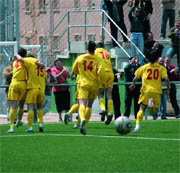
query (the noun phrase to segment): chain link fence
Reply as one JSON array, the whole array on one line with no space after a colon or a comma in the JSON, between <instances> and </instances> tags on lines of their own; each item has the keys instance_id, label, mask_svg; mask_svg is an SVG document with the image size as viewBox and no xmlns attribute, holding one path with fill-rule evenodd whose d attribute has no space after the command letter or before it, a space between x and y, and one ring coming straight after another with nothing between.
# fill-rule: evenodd
<instances>
[{"instance_id":1,"label":"chain link fence","mask_svg":"<svg viewBox=\"0 0 180 173\"><path fill-rule=\"evenodd\" d=\"M97 26L102 24L102 15L100 11L96 10L100 8L101 0L92 0L93 8L89 9L90 0L76 0L76 2L80 1L78 8L73 8L76 7L75 0L35 0L23 0L19 1L20 7L19 11L20 13L19 17L20 25L20 45L36 45L40 48L29 48L27 51L37 57L40 56L45 65L52 66L54 60L58 55L62 55L66 54L69 49L69 45L68 40L71 42L76 41L84 41L93 40L97 42L101 40L101 27ZM151 17L151 30L153 33L156 40L160 39L161 10L160 1L152 0L153 8L153 13ZM128 32L128 36L130 36L129 29L130 29L129 25L128 12L130 9L126 3L124 6L124 18L125 22ZM176 19L180 8L180 1L176 1ZM105 37L105 41L109 41L111 40L108 34L106 32ZM110 33L109 22L106 22L106 27ZM5 13L9 14L8 13L8 6L6 5ZM119 34L119 40L123 40L121 34ZM84 10L88 10L88 13L81 12ZM73 10L69 13L68 12L69 10ZM169 27L167 24L167 31Z\"/></svg>"},{"instance_id":2,"label":"chain link fence","mask_svg":"<svg viewBox=\"0 0 180 173\"><path fill-rule=\"evenodd\" d=\"M55 59L57 54L64 54L64 53L68 47L68 43L67 40L72 41L84 41L85 37L89 40L93 40L100 41L101 33L101 29L98 27L82 27L84 24L89 25L102 25L101 13L93 10L87 14L85 22L85 14L80 11L83 10L88 10L87 1L83 0L80 0L80 9L74 9L74 0L67 0L51 1L49 0L41 2L45 2L45 4L39 3L42 1L33 1L28 5L27 1L20 1L20 44L27 44L44 45L43 48L44 52L43 56L44 56L48 65L52 65L53 60ZM153 13L151 17L151 30L154 34L154 38L158 40L160 36L161 10L160 1L152 0L153 6ZM128 36L130 36L129 29L130 29L129 25L128 12L130 8L125 3L124 8L124 17L128 32ZM100 0L95 0L95 9L100 9ZM180 1L176 1L176 16L180 7ZM105 33L105 41L111 41L110 37ZM75 25L80 27L71 27L68 31L67 28L68 25ZM67 13L70 10L74 10L68 17ZM109 31L110 31L108 22L105 24ZM123 40L121 34L119 34L119 40ZM62 20L65 15L67 16ZM168 31L168 24L167 29Z\"/></svg>"}]
</instances>

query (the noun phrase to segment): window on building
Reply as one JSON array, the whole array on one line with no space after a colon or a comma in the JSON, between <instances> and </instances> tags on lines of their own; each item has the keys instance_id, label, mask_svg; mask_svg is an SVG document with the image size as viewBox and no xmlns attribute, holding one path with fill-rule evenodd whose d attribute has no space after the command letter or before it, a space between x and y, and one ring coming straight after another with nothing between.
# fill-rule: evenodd
<instances>
[{"instance_id":1,"label":"window on building","mask_svg":"<svg viewBox=\"0 0 180 173\"><path fill-rule=\"evenodd\" d=\"M26 45L32 45L32 37L30 36L26 36L25 39Z\"/></svg>"},{"instance_id":2,"label":"window on building","mask_svg":"<svg viewBox=\"0 0 180 173\"><path fill-rule=\"evenodd\" d=\"M31 0L25 0L25 12L26 14L30 14L31 10Z\"/></svg>"},{"instance_id":3,"label":"window on building","mask_svg":"<svg viewBox=\"0 0 180 173\"><path fill-rule=\"evenodd\" d=\"M46 0L39 0L39 8L40 12L45 13L46 11Z\"/></svg>"},{"instance_id":4,"label":"window on building","mask_svg":"<svg viewBox=\"0 0 180 173\"><path fill-rule=\"evenodd\" d=\"M40 36L39 39L39 44L42 45L43 43L44 36Z\"/></svg>"},{"instance_id":5,"label":"window on building","mask_svg":"<svg viewBox=\"0 0 180 173\"><path fill-rule=\"evenodd\" d=\"M53 11L55 12L59 12L59 0L53 0Z\"/></svg>"},{"instance_id":6,"label":"window on building","mask_svg":"<svg viewBox=\"0 0 180 173\"><path fill-rule=\"evenodd\" d=\"M58 36L53 36L53 42L52 46L54 51L59 51L60 47L59 43Z\"/></svg>"}]
</instances>

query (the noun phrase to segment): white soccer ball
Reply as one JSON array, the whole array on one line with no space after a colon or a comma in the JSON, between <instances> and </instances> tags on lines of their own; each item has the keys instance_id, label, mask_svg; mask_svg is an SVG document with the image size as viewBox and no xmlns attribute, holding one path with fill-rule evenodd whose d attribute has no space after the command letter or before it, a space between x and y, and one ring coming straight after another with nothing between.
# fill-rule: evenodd
<instances>
[{"instance_id":1,"label":"white soccer ball","mask_svg":"<svg viewBox=\"0 0 180 173\"><path fill-rule=\"evenodd\" d=\"M128 117L124 116L121 116L117 118L114 123L114 127L117 132L118 133L122 135L127 134L131 131L132 127L132 123L130 119Z\"/></svg>"}]
</instances>

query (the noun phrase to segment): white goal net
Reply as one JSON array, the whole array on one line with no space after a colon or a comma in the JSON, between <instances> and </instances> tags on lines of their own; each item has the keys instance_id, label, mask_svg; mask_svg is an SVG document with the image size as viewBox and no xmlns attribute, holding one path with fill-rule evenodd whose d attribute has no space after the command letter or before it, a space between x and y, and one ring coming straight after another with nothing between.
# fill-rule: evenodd
<instances>
[{"instance_id":1,"label":"white goal net","mask_svg":"<svg viewBox=\"0 0 180 173\"><path fill-rule=\"evenodd\" d=\"M13 55L17 54L18 50L17 43L16 41L6 42L6 41L4 42L0 42L0 87L1 85L0 90L0 113L1 117L3 115L7 115L7 95L5 91L5 89L3 85L5 85L5 78L3 72L4 72L4 68L9 65L10 65L10 57L15 56Z\"/></svg>"}]
</instances>

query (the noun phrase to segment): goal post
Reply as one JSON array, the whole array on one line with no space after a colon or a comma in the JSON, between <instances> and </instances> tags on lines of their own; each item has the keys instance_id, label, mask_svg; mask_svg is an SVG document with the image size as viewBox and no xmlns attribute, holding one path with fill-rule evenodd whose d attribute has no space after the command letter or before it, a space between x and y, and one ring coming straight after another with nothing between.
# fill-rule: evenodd
<instances>
[{"instance_id":1,"label":"goal post","mask_svg":"<svg viewBox=\"0 0 180 173\"><path fill-rule=\"evenodd\" d=\"M0 113L1 117L3 115L7 115L8 113L7 108L8 110L7 101L7 95L5 91L5 89L6 88L2 87L5 83L5 78L3 72L4 72L4 68L9 65L10 65L10 57L15 56L13 55L17 54L18 50L18 45L17 41L2 41L4 42L0 42L0 87L1 85L0 90L0 102L1 100L0 109Z\"/></svg>"}]
</instances>

